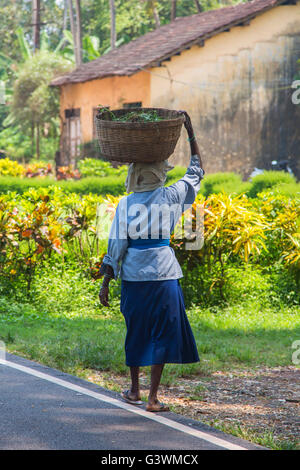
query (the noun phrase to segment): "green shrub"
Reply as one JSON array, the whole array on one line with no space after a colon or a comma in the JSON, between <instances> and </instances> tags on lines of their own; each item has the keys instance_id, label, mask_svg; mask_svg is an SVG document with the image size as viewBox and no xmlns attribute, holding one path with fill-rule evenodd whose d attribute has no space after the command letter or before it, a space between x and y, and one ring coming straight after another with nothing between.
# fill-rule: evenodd
<instances>
[{"instance_id":1,"label":"green shrub","mask_svg":"<svg viewBox=\"0 0 300 470\"><path fill-rule=\"evenodd\" d=\"M166 184L169 185L173 184L181 178L183 177L187 170L185 167L177 166L172 170L167 173L167 177Z\"/></svg>"},{"instance_id":2,"label":"green shrub","mask_svg":"<svg viewBox=\"0 0 300 470\"><path fill-rule=\"evenodd\" d=\"M204 177L201 187L200 192L206 197L212 194L217 194L223 191L228 194L234 193L238 195L244 193L251 198L255 198L259 192L271 190L276 194L282 194L291 197L296 197L300 191L300 184L296 182L294 177L289 174L282 171L265 171L264 173L254 177L252 181L242 181L241 175L233 172L220 172L208 175Z\"/></svg>"},{"instance_id":3,"label":"green shrub","mask_svg":"<svg viewBox=\"0 0 300 470\"><path fill-rule=\"evenodd\" d=\"M224 192L227 194L234 194L239 195L243 193L249 194L248 193L251 187L251 183L249 182L239 182L227 181L229 182L224 182L219 184L215 184L213 188L213 193L217 194L220 193Z\"/></svg>"},{"instance_id":4,"label":"green shrub","mask_svg":"<svg viewBox=\"0 0 300 470\"><path fill-rule=\"evenodd\" d=\"M0 193L6 193L11 190L21 194L31 188L48 187L54 185L68 191L80 194L86 194L90 193L102 195L110 194L115 196L125 193L125 182L127 173L122 166L118 169L108 168L109 163L98 160L94 160L101 163L96 171L112 173L106 176L86 176L79 180L63 180L57 181L52 178L22 178L0 175ZM245 192L248 197L255 198L259 192L272 190L275 194L280 194L294 198L300 195L300 184L295 182L294 178L288 174L283 172L275 172L271 171L253 178L253 182L243 182L240 175L232 172L211 174L205 176L201 183L200 193L206 197L212 194L218 194L222 192L238 195ZM179 166L168 172L167 177L166 185L170 185L174 183L184 176L186 168ZM94 171L89 169L86 174Z\"/></svg>"},{"instance_id":5,"label":"green shrub","mask_svg":"<svg viewBox=\"0 0 300 470\"><path fill-rule=\"evenodd\" d=\"M219 172L213 174L205 175L204 180L203 178L201 189L201 193L206 197L210 196L208 195L219 193L224 188L225 193L239 190L239 195L242 191L243 183L240 175L236 173L232 172ZM226 190L229 189L229 191Z\"/></svg>"},{"instance_id":6,"label":"green shrub","mask_svg":"<svg viewBox=\"0 0 300 470\"><path fill-rule=\"evenodd\" d=\"M80 180L56 181L50 178L43 178L45 179L38 178L22 179L15 177L0 177L0 193L6 193L10 191L22 194L30 188L36 188L54 186L62 188L63 190L80 194L86 194L91 193L104 195L108 194L117 195L125 193L125 177L123 176L116 177L112 176L104 177L88 177Z\"/></svg>"},{"instance_id":7,"label":"green shrub","mask_svg":"<svg viewBox=\"0 0 300 470\"><path fill-rule=\"evenodd\" d=\"M274 187L278 187L280 185L295 185L296 181L294 177L288 173L281 171L265 171L261 174L253 177L251 187L249 191L248 196L253 198L257 196L257 194L263 191L270 189Z\"/></svg>"},{"instance_id":8,"label":"green shrub","mask_svg":"<svg viewBox=\"0 0 300 470\"><path fill-rule=\"evenodd\" d=\"M113 167L110 162L97 159L90 158L86 158L83 160L78 160L78 168L80 172L83 177L94 176L98 176L102 177L109 176L123 176L127 174L128 169L128 165L123 165L117 168Z\"/></svg>"},{"instance_id":9,"label":"green shrub","mask_svg":"<svg viewBox=\"0 0 300 470\"><path fill-rule=\"evenodd\" d=\"M36 188L43 187L47 187L51 185L55 184L54 180L49 178L42 179L40 178L24 178L22 179L17 177L9 176L0 176L0 193L6 193L10 191L12 192L23 193L31 187Z\"/></svg>"},{"instance_id":10,"label":"green shrub","mask_svg":"<svg viewBox=\"0 0 300 470\"><path fill-rule=\"evenodd\" d=\"M61 187L63 190L80 194L86 194L90 193L103 195L110 194L115 196L125 193L125 183L127 171L126 172L118 171L122 174L117 175L118 169L112 169L113 173L109 176L99 177L101 176L88 176L78 180L63 180L57 181L50 178L26 178L22 179L17 177L1 176L0 174L0 193L6 193L10 191L22 194L30 188L36 188L54 186ZM166 184L170 185L182 177L187 169L177 167L168 173Z\"/></svg>"},{"instance_id":11,"label":"green shrub","mask_svg":"<svg viewBox=\"0 0 300 470\"><path fill-rule=\"evenodd\" d=\"M300 198L300 184L298 183L284 183L273 186L272 188L257 194L268 194L272 193L274 196L279 195L288 196L286 197L293 198Z\"/></svg>"},{"instance_id":12,"label":"green shrub","mask_svg":"<svg viewBox=\"0 0 300 470\"><path fill-rule=\"evenodd\" d=\"M65 190L81 194L86 194L90 193L103 195L110 194L115 196L121 194L125 193L125 176L114 176L98 177L87 177L80 180L75 181L71 180L67 181L62 181L55 183L60 187Z\"/></svg>"}]
</instances>

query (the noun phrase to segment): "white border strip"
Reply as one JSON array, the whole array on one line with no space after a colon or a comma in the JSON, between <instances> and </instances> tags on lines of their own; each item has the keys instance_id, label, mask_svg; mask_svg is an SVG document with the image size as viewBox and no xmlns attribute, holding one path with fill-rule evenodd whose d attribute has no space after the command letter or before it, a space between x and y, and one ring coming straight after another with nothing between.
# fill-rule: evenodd
<instances>
[{"instance_id":1,"label":"white border strip","mask_svg":"<svg viewBox=\"0 0 300 470\"><path fill-rule=\"evenodd\" d=\"M10 367L31 375L56 384L79 393L92 397L96 399L137 414L151 420L167 426L195 437L206 441L228 450L248 450L247 448L237 445L225 440L196 429L190 428L187 426L159 415L140 409L136 406L127 403L93 391L58 378L18 364L10 361L4 360L0 358L0 364Z\"/></svg>"}]
</instances>

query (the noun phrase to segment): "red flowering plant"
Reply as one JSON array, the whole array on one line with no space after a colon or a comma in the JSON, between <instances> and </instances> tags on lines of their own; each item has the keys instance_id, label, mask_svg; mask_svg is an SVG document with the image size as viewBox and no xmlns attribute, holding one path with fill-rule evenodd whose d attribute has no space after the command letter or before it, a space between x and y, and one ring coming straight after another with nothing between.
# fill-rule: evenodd
<instances>
[{"instance_id":1,"label":"red flowering plant","mask_svg":"<svg viewBox=\"0 0 300 470\"><path fill-rule=\"evenodd\" d=\"M53 171L52 166L50 163L47 164L43 162L35 162L37 163L28 164L25 170L25 176L29 178L36 177L42 177L46 176L51 175Z\"/></svg>"},{"instance_id":2,"label":"red flowering plant","mask_svg":"<svg viewBox=\"0 0 300 470\"><path fill-rule=\"evenodd\" d=\"M78 169L74 169L72 165L68 165L70 166L61 166L57 168L56 173L56 179L59 180L78 179L82 178L81 177L81 175Z\"/></svg>"},{"instance_id":3,"label":"red flowering plant","mask_svg":"<svg viewBox=\"0 0 300 470\"><path fill-rule=\"evenodd\" d=\"M1 235L1 262L3 271L10 275L20 276L24 276L29 292L36 267L41 264L43 260L50 257L53 251L60 254L62 253L62 242L64 231L62 224L58 219L57 209L51 203L49 195L45 194L39 194L38 191L31 190L22 197L16 195L14 201L5 201L2 195L0 207Z\"/></svg>"}]
</instances>

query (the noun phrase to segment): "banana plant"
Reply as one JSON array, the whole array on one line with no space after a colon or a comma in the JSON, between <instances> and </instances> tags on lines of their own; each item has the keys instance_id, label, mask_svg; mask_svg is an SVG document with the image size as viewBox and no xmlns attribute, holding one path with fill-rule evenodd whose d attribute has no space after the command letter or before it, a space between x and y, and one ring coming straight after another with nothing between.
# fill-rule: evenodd
<instances>
[{"instance_id":1,"label":"banana plant","mask_svg":"<svg viewBox=\"0 0 300 470\"><path fill-rule=\"evenodd\" d=\"M122 37L123 38L119 38L116 42L116 48L120 46L123 42L124 44L124 38ZM109 47L106 49L105 48L104 54L105 54L111 51L111 46Z\"/></svg>"},{"instance_id":2,"label":"banana plant","mask_svg":"<svg viewBox=\"0 0 300 470\"><path fill-rule=\"evenodd\" d=\"M0 80L6 84L5 89L5 99L11 96L13 91L11 87L7 85L11 78L15 79L17 75L18 66L9 56L5 54L0 52ZM21 64L32 57L32 54L28 43L26 40L23 29L19 26L16 30L16 35L18 40L19 46L21 53L22 59Z\"/></svg>"},{"instance_id":3,"label":"banana plant","mask_svg":"<svg viewBox=\"0 0 300 470\"><path fill-rule=\"evenodd\" d=\"M18 39L19 45L22 55L23 61L25 61L31 58L32 57L32 53L29 45L28 42L25 37L23 29L20 27L18 27L16 31L16 34Z\"/></svg>"},{"instance_id":4,"label":"banana plant","mask_svg":"<svg viewBox=\"0 0 300 470\"><path fill-rule=\"evenodd\" d=\"M50 49L49 41L49 37L46 31L42 31L41 35L40 50L45 51L54 52L63 56L67 60L75 64L74 47L73 38L71 32L67 30L63 30L63 37L55 48L54 50ZM99 47L99 37L86 35L83 39L83 58L85 62L93 60L100 56ZM0 80L6 81L9 75L16 78L19 63L17 65L9 56L0 52ZM20 26L16 31L18 42L22 57L21 64L32 58L33 53L28 42L25 37L23 29ZM120 45L124 41L123 38L119 40L117 45ZM7 88L6 93L11 94L12 90Z\"/></svg>"},{"instance_id":5,"label":"banana plant","mask_svg":"<svg viewBox=\"0 0 300 470\"><path fill-rule=\"evenodd\" d=\"M91 61L97 59L100 55L100 43L99 38L95 36L85 35L82 40L83 54L83 61L86 62ZM63 55L67 59L75 63L74 46L73 36L70 31L64 29L63 33L63 37L57 46L54 51ZM119 46L123 41L118 40Z\"/></svg>"}]
</instances>

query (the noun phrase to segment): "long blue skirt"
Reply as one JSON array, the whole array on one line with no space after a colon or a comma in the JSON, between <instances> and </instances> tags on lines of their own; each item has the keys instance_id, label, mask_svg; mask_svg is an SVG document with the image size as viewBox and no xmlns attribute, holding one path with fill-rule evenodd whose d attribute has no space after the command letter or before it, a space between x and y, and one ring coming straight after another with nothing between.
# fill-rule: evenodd
<instances>
[{"instance_id":1,"label":"long blue skirt","mask_svg":"<svg viewBox=\"0 0 300 470\"><path fill-rule=\"evenodd\" d=\"M155 364L174 363L191 363L200 361L195 341L185 310L182 290L178 280L152 281L145 281L135 282L122 280L121 289L121 311L125 319L127 330L125 342L126 366L146 366Z\"/></svg>"}]
</instances>

